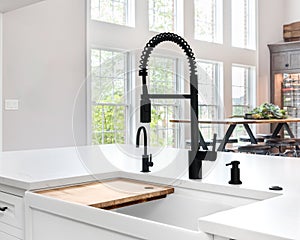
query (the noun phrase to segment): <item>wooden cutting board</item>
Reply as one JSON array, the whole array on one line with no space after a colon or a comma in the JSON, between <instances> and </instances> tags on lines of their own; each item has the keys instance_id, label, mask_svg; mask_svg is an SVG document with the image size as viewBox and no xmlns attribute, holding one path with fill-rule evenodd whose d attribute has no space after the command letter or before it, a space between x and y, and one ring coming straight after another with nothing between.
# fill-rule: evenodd
<instances>
[{"instance_id":1,"label":"wooden cutting board","mask_svg":"<svg viewBox=\"0 0 300 240\"><path fill-rule=\"evenodd\" d=\"M112 209L130 205L153 200L166 197L167 195L174 192L174 187L160 186L134 180L119 178L98 182L87 183L79 185L70 186L52 189L43 190L34 192L36 193L55 198L62 200L86 205L104 209Z\"/></svg>"}]
</instances>

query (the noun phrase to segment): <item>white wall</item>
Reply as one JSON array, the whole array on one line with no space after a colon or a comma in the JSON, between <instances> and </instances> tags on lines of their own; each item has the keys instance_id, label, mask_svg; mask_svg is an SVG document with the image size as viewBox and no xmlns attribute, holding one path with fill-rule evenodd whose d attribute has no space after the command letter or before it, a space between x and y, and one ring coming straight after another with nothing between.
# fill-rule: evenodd
<instances>
[{"instance_id":1,"label":"white wall","mask_svg":"<svg viewBox=\"0 0 300 240\"><path fill-rule=\"evenodd\" d=\"M19 99L19 111L3 111L3 150L40 148L75 145L73 136L75 132L76 144L85 144L86 140L85 128L86 124L86 107L85 86L79 91L85 80L85 50L86 46L85 33L85 0L48 0L3 14L3 99Z\"/></svg>"},{"instance_id":2,"label":"white wall","mask_svg":"<svg viewBox=\"0 0 300 240\"><path fill-rule=\"evenodd\" d=\"M282 26L284 23L285 14L285 10L287 5L287 0L258 0L258 63L257 94L257 103L258 105L264 102L270 102L270 55L269 50L267 45L271 43L281 42L283 38L282 35ZM265 133L269 133L270 130L268 125L259 125L256 132Z\"/></svg>"},{"instance_id":3,"label":"white wall","mask_svg":"<svg viewBox=\"0 0 300 240\"><path fill-rule=\"evenodd\" d=\"M258 20L258 44L259 42L258 55L258 90L257 94L258 98L258 104L269 101L270 97L270 57L269 50L267 44L274 43L282 41L282 26L284 23L284 13L286 5L287 5L286 0L276 0L276 5L274 0L258 0L258 9L259 13Z\"/></svg>"},{"instance_id":4,"label":"white wall","mask_svg":"<svg viewBox=\"0 0 300 240\"><path fill-rule=\"evenodd\" d=\"M300 10L299 12L300 5L300 1L298 0L287 0L287 3L285 13L285 24L288 24L293 22L300 21Z\"/></svg>"}]
</instances>

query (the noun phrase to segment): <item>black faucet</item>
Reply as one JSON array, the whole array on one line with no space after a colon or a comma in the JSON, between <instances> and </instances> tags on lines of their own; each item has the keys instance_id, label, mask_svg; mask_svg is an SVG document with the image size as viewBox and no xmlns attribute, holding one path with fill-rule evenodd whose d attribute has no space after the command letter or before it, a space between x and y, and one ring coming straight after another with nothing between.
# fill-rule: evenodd
<instances>
[{"instance_id":1,"label":"black faucet","mask_svg":"<svg viewBox=\"0 0 300 240\"><path fill-rule=\"evenodd\" d=\"M149 167L152 167L153 165L152 158L152 154L147 155L147 132L145 127L143 126L142 126L138 128L136 139L136 147L139 148L139 143L141 130L143 130L144 138L144 154L142 156L142 168L141 172L150 172Z\"/></svg>"},{"instance_id":2,"label":"black faucet","mask_svg":"<svg viewBox=\"0 0 300 240\"><path fill-rule=\"evenodd\" d=\"M207 151L203 152L199 151L199 138L202 143L205 142L201 133L198 127L198 81L196 73L196 64L194 54L188 43L184 39L178 35L173 33L160 33L152 38L145 46L141 56L139 74L142 78L142 87L140 121L143 123L151 123L151 103L150 98L155 99L190 99L190 103L191 109L190 108L191 128L191 149L189 152L188 160L189 162L189 179L202 179L202 160L204 160L206 156ZM151 53L156 46L165 41L170 41L175 43L181 47L185 53L188 59L190 71L190 94L149 94L148 91L146 82L148 62ZM203 150L208 150L207 145L202 146Z\"/></svg>"}]
</instances>

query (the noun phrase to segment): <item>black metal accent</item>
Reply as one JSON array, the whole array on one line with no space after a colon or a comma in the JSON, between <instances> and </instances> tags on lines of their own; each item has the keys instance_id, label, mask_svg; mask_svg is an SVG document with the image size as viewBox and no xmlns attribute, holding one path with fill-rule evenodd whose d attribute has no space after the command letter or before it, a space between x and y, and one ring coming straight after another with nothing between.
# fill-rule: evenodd
<instances>
[{"instance_id":1,"label":"black metal accent","mask_svg":"<svg viewBox=\"0 0 300 240\"><path fill-rule=\"evenodd\" d=\"M253 134L248 124L243 124L243 125L247 132L250 138L250 142L253 144L257 144L258 143L257 140Z\"/></svg>"},{"instance_id":2,"label":"black metal accent","mask_svg":"<svg viewBox=\"0 0 300 240\"><path fill-rule=\"evenodd\" d=\"M278 123L275 129L274 130L272 135L271 138L276 138L280 131L283 126L283 123Z\"/></svg>"},{"instance_id":3,"label":"black metal accent","mask_svg":"<svg viewBox=\"0 0 300 240\"><path fill-rule=\"evenodd\" d=\"M0 207L0 211L3 212L7 210L9 208L7 207Z\"/></svg>"},{"instance_id":4,"label":"black metal accent","mask_svg":"<svg viewBox=\"0 0 300 240\"><path fill-rule=\"evenodd\" d=\"M288 133L288 134L290 137L291 138L295 138L295 137L290 128L288 124L289 123L283 122L285 123L278 123L271 137L272 138L277 138L277 136L282 128L283 127L285 128ZM300 149L298 144L297 146L296 144L295 148L298 150Z\"/></svg>"},{"instance_id":5,"label":"black metal accent","mask_svg":"<svg viewBox=\"0 0 300 240\"><path fill-rule=\"evenodd\" d=\"M291 138L295 138L294 134L292 132L288 124L287 123L283 123L283 126L286 130Z\"/></svg>"},{"instance_id":6,"label":"black metal accent","mask_svg":"<svg viewBox=\"0 0 300 240\"><path fill-rule=\"evenodd\" d=\"M150 123L151 121L151 103L150 99L144 99L142 98L140 102L140 122L143 123Z\"/></svg>"},{"instance_id":7,"label":"black metal accent","mask_svg":"<svg viewBox=\"0 0 300 240\"><path fill-rule=\"evenodd\" d=\"M230 163L226 164L226 166L230 166L230 165L232 166L231 171L231 178L229 182L227 183L237 185L242 184L242 181L240 179L240 170L238 165L241 163L238 161L233 161Z\"/></svg>"},{"instance_id":8,"label":"black metal accent","mask_svg":"<svg viewBox=\"0 0 300 240\"><path fill-rule=\"evenodd\" d=\"M236 126L236 124L231 124L227 130L223 139L218 148L218 151L224 151L225 149L226 144L227 144L232 133Z\"/></svg>"},{"instance_id":9,"label":"black metal accent","mask_svg":"<svg viewBox=\"0 0 300 240\"><path fill-rule=\"evenodd\" d=\"M217 158L217 152L215 151L200 151L192 152L194 151L190 151L188 152L189 162L189 178L192 179L202 179L202 161L215 161Z\"/></svg>"},{"instance_id":10,"label":"black metal accent","mask_svg":"<svg viewBox=\"0 0 300 240\"><path fill-rule=\"evenodd\" d=\"M142 76L147 76L147 70L149 58L151 53L156 46L161 43L166 41L170 41L175 43L181 47L185 53L188 59L190 68L190 74L192 75L196 74L196 64L194 54L190 46L183 38L176 34L175 33L165 32L166 33L161 33L155 36L151 39L149 41L144 48L141 57L140 64L139 69L140 67L139 75ZM144 83L142 84L146 84L146 82Z\"/></svg>"},{"instance_id":11,"label":"black metal accent","mask_svg":"<svg viewBox=\"0 0 300 240\"><path fill-rule=\"evenodd\" d=\"M194 165L198 165L202 166L202 163L198 163L198 159L196 158L199 147L198 120L198 79L196 73L196 63L193 51L187 42L183 38L176 34L172 33L160 33L152 38L146 45L143 50L141 57L139 74L142 78L142 82L143 86L142 88L143 92L141 97L143 101L142 103L146 105L146 107L141 108L141 121L146 122L150 122L151 118L151 114L147 114L151 111L151 108L149 112L150 102L150 98L189 98L191 107L190 111L191 119L191 154L189 154L189 164L191 165L189 168L191 172ZM147 70L149 58L151 53L156 46L161 43L167 41L174 42L182 48L186 55L189 63L190 71L190 94L188 95L185 94L181 95L149 95L146 83ZM194 176L199 176L196 178L202 178L202 174L192 174L190 174ZM201 139L203 145L207 149L204 139ZM148 115L143 117L142 114ZM201 166L199 169L202 170ZM194 163L195 160L197 163Z\"/></svg>"},{"instance_id":12,"label":"black metal accent","mask_svg":"<svg viewBox=\"0 0 300 240\"><path fill-rule=\"evenodd\" d=\"M137 132L136 139L136 147L139 148L140 142L140 135L141 131L143 131L144 137L144 154L142 156L142 171L140 172L150 172L149 167L152 167L153 165L152 158L152 154L147 155L147 132L145 127L144 126L140 126L142 127L139 127Z\"/></svg>"},{"instance_id":13,"label":"black metal accent","mask_svg":"<svg viewBox=\"0 0 300 240\"><path fill-rule=\"evenodd\" d=\"M283 188L279 186L272 186L268 188L270 189L269 190L279 191L283 190Z\"/></svg>"},{"instance_id":14,"label":"black metal accent","mask_svg":"<svg viewBox=\"0 0 300 240\"><path fill-rule=\"evenodd\" d=\"M154 99L190 99L191 97L191 95L189 94L148 94L149 98Z\"/></svg>"},{"instance_id":15,"label":"black metal accent","mask_svg":"<svg viewBox=\"0 0 300 240\"><path fill-rule=\"evenodd\" d=\"M152 154L148 154L150 155L143 155L142 158L142 168L141 172L146 172L144 173L150 172L149 167L152 167L153 165L152 158Z\"/></svg>"},{"instance_id":16,"label":"black metal accent","mask_svg":"<svg viewBox=\"0 0 300 240\"><path fill-rule=\"evenodd\" d=\"M206 141L205 141L203 136L200 130L201 129L198 129L199 141L199 148L201 146L203 150L208 150L208 147Z\"/></svg>"},{"instance_id":17,"label":"black metal accent","mask_svg":"<svg viewBox=\"0 0 300 240\"><path fill-rule=\"evenodd\" d=\"M218 151L225 151L225 147L226 145L229 141L230 137L232 134L236 126L236 124L230 124L229 128L227 130L223 139L218 148ZM246 123L242 125L244 126L244 127L247 132L248 136L249 134L250 141L252 144L256 144L258 143L257 140L253 134L248 124Z\"/></svg>"},{"instance_id":18,"label":"black metal accent","mask_svg":"<svg viewBox=\"0 0 300 240\"><path fill-rule=\"evenodd\" d=\"M283 127L285 128L288 133L288 134L291 138L295 138L294 134L292 132L289 126L286 122L282 123L278 123L274 131L273 132L271 139L272 138L277 138L277 136L282 128Z\"/></svg>"}]
</instances>

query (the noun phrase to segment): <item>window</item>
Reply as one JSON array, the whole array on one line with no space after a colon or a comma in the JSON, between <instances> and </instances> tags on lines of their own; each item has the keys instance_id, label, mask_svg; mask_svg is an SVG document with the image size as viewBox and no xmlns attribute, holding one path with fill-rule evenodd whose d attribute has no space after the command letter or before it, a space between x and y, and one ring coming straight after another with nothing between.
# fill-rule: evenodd
<instances>
[{"instance_id":1,"label":"window","mask_svg":"<svg viewBox=\"0 0 300 240\"><path fill-rule=\"evenodd\" d=\"M195 19L194 17L195 27L194 25L195 38L199 40L218 43L222 43L222 38L223 32L222 34L223 6L223 0L195 0L194 3Z\"/></svg>"},{"instance_id":2,"label":"window","mask_svg":"<svg viewBox=\"0 0 300 240\"><path fill-rule=\"evenodd\" d=\"M220 85L222 64L217 62L210 62L201 60L197 60L198 78L198 88L199 98L198 102L199 106L199 119L218 119L220 116L220 108L219 110L220 102L220 95L221 89ZM200 129L202 134L204 138L208 140L213 138L214 133L220 134L220 129L218 129L218 126L210 124L201 124Z\"/></svg>"},{"instance_id":3,"label":"window","mask_svg":"<svg viewBox=\"0 0 300 240\"><path fill-rule=\"evenodd\" d=\"M94 20L102 21L121 25L132 25L132 19L129 17L134 13L130 13L130 8L131 4L129 4L131 0L91 0L91 19Z\"/></svg>"},{"instance_id":4,"label":"window","mask_svg":"<svg viewBox=\"0 0 300 240\"><path fill-rule=\"evenodd\" d=\"M232 110L232 114L238 116L242 116L246 113L250 111L255 105L255 78L255 68L250 66L233 65L232 68L232 105L233 109ZM242 125L238 127L235 131L237 136L242 133L244 134Z\"/></svg>"},{"instance_id":5,"label":"window","mask_svg":"<svg viewBox=\"0 0 300 240\"><path fill-rule=\"evenodd\" d=\"M255 14L256 16L255 9L255 0L232 0L232 45L235 47L254 49L256 48L256 27Z\"/></svg>"},{"instance_id":6,"label":"window","mask_svg":"<svg viewBox=\"0 0 300 240\"><path fill-rule=\"evenodd\" d=\"M127 78L126 74L127 70L127 63L126 58L127 54L121 52L98 49L91 49L91 87L92 109L92 144L126 143L126 126L128 107L126 103L127 101L124 96L126 96L125 92L127 87Z\"/></svg>"},{"instance_id":7,"label":"window","mask_svg":"<svg viewBox=\"0 0 300 240\"><path fill-rule=\"evenodd\" d=\"M149 29L150 31L163 32L175 32L176 30L176 22L177 24L176 17L176 0L149 0Z\"/></svg>"},{"instance_id":8,"label":"window","mask_svg":"<svg viewBox=\"0 0 300 240\"><path fill-rule=\"evenodd\" d=\"M169 122L170 119L178 119L180 112L180 100L166 99L152 99L152 108L151 112L152 116L150 125L151 131L150 141L152 146L166 146L179 147L179 124ZM151 56L149 63L149 92L155 94L166 94L175 93L179 92L180 86L178 73L178 61L174 58L170 58L158 56Z\"/></svg>"},{"instance_id":9,"label":"window","mask_svg":"<svg viewBox=\"0 0 300 240\"><path fill-rule=\"evenodd\" d=\"M92 13L87 15L87 47L92 50L87 52L88 69L92 69L90 85L87 89L90 102L91 115L88 116L88 142L99 143L129 143L134 142L137 127L142 123L138 122L140 113L138 107L140 98L139 91L134 90L140 86L141 80L138 74L141 49L158 32L174 32L184 37L191 45L197 59L199 83L199 118L219 119L236 114L242 114L255 106L254 102L256 90L255 81L255 70L257 59L255 28L257 21L256 7L257 0L155 0L87 0L87 9ZM173 43L162 43L152 52L148 64L149 68L147 82L149 93L189 93L189 83L183 80L189 76L188 64L183 52ZM151 146L162 146L185 147L185 139L191 138L188 124L170 123L169 119L190 119L190 110L188 100L172 99L152 99L152 115L151 124L147 125L150 138ZM214 133L218 133L218 138L224 136L223 125L209 125L199 124L205 140L210 140ZM240 58L241 54L247 56L243 58L243 65L239 65L232 61ZM129 27L132 19L140 24L135 28ZM233 47L240 47L235 51L231 51L232 56L228 58L228 51ZM133 52L125 53L115 49L123 49ZM138 8L136 15L134 7ZM184 11L189 14L183 15Z\"/></svg>"}]
</instances>

